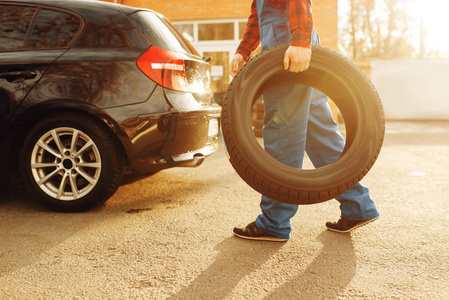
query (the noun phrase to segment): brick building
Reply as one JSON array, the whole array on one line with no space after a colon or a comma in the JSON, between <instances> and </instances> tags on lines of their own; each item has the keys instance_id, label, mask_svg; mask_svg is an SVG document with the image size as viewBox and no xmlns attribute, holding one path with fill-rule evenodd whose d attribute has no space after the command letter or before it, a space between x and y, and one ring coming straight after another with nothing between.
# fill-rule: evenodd
<instances>
[{"instance_id":1,"label":"brick building","mask_svg":"<svg viewBox=\"0 0 449 300\"><path fill-rule=\"evenodd\" d=\"M132 6L150 8L163 14L175 23L181 21L196 21L233 19L246 22L249 13L252 0L167 0L163 1L159 0L102 0L104 1L120 3ZM321 37L322 44L327 47L337 49L338 39L338 30L337 26L338 20L338 0L313 0L313 12L315 25Z\"/></svg>"}]
</instances>

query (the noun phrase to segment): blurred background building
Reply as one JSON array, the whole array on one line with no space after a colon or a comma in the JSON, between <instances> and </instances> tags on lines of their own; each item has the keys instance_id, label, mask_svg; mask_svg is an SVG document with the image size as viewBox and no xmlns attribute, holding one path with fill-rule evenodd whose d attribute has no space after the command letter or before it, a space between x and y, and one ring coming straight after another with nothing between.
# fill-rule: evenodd
<instances>
[{"instance_id":1,"label":"blurred background building","mask_svg":"<svg viewBox=\"0 0 449 300\"><path fill-rule=\"evenodd\" d=\"M354 61L371 79L383 102L386 118L391 120L418 119L449 119L449 97L445 91L446 74L449 69L449 42L443 38L447 27L440 24L449 24L449 20L444 14L449 8L449 1L428 0L314 0L313 5L314 24L320 36L322 45L337 50ZM165 15L194 46L203 57L211 57L213 89L217 98L223 96L230 82L229 63L242 37L250 12L251 0L99 0L132 6L148 8ZM330 102L335 118L338 119L338 109ZM430 26L438 21L439 26ZM432 49L439 48L439 52Z\"/></svg>"},{"instance_id":2,"label":"blurred background building","mask_svg":"<svg viewBox=\"0 0 449 300\"><path fill-rule=\"evenodd\" d=\"M131 6L148 8L165 15L192 44L203 57L212 57L210 63L212 67L212 84L216 97L222 97L226 91L231 79L229 75L229 63L243 35L250 12L252 0L131 0L102 0ZM315 26L320 35L322 45L338 50L338 0L322 0L314 2L313 10Z\"/></svg>"}]
</instances>

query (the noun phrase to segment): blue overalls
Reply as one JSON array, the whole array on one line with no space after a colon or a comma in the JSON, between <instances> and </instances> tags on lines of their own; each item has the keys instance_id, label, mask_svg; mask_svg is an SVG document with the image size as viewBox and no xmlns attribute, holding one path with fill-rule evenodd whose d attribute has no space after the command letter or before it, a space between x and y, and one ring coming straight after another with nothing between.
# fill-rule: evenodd
<instances>
[{"instance_id":1,"label":"blue overalls","mask_svg":"<svg viewBox=\"0 0 449 300\"><path fill-rule=\"evenodd\" d=\"M340 135L337 125L333 119L326 95L312 88L297 84L287 84L269 91L263 95L265 109L263 133L265 150L279 161L292 167L301 168L305 150L316 169L331 163L338 159L344 147L344 138ZM278 45L290 43L290 33L286 11L276 7L267 0L256 0L260 32L261 45L262 51ZM256 225L265 232L286 239L290 237L291 226L290 220L298 210L298 205L284 203L262 196L260 207L262 212L256 220ZM341 218L353 220L364 220L373 218L379 215L375 205L370 197L368 188L359 183L350 190L336 198L340 202ZM319 44L319 36L313 28L312 39L312 44Z\"/></svg>"}]
</instances>

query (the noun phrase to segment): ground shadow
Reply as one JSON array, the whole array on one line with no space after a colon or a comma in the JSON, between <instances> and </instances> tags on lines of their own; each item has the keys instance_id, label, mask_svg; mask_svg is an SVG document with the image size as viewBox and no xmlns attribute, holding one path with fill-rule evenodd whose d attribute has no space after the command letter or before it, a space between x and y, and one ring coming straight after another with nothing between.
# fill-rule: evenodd
<instances>
[{"instance_id":1,"label":"ground shadow","mask_svg":"<svg viewBox=\"0 0 449 300\"><path fill-rule=\"evenodd\" d=\"M19 185L12 185L8 188L0 188L0 207L0 277L4 276L33 263L39 259L40 255L87 227L106 220L111 216L99 215L98 209L83 213L58 213L50 211L35 201L34 197Z\"/></svg>"},{"instance_id":2,"label":"ground shadow","mask_svg":"<svg viewBox=\"0 0 449 300\"><path fill-rule=\"evenodd\" d=\"M268 295L265 299L335 299L343 292L356 274L356 258L350 234L340 234L327 231L323 231L317 238L323 245L323 246L316 258L303 272Z\"/></svg>"},{"instance_id":3,"label":"ground shadow","mask_svg":"<svg viewBox=\"0 0 449 300\"><path fill-rule=\"evenodd\" d=\"M26 211L44 211L45 209L34 201L33 197L27 191L23 185L19 183L12 183L7 186L0 186L0 208L10 208L14 207L15 209L19 209Z\"/></svg>"},{"instance_id":4,"label":"ground shadow","mask_svg":"<svg viewBox=\"0 0 449 300\"><path fill-rule=\"evenodd\" d=\"M279 243L256 241L250 241L239 239L234 237L229 237L214 248L220 252L217 257L214 263L203 272L187 287L168 299L195 299L202 295L208 295L213 294L215 299L223 299L233 290L243 277L253 272L271 258L285 243Z\"/></svg>"},{"instance_id":5,"label":"ground shadow","mask_svg":"<svg viewBox=\"0 0 449 300\"><path fill-rule=\"evenodd\" d=\"M65 213L53 212L38 203L33 195L20 186L12 186L8 188L0 188L0 277L4 276L38 261L42 253L63 242L81 231L98 226L115 218L122 216L121 213L131 213L143 211L161 205L165 205L169 202L175 202L177 195L173 189L173 185L166 184L149 195L141 195L136 199L130 198L116 200L116 209L100 204L94 208L81 213ZM180 175L174 176L169 174L162 178L169 177L176 182L177 189L182 189L183 193L194 192L199 184L206 184L206 182L188 182ZM161 181L161 176L155 176L151 180L157 183ZM136 188L131 184L128 189Z\"/></svg>"}]
</instances>

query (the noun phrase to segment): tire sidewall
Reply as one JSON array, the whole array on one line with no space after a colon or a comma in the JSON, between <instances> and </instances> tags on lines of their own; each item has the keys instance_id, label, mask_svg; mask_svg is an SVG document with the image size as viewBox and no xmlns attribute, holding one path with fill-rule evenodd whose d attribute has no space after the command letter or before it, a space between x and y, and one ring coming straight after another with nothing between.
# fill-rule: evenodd
<instances>
[{"instance_id":1,"label":"tire sidewall","mask_svg":"<svg viewBox=\"0 0 449 300\"><path fill-rule=\"evenodd\" d=\"M248 63L234 79L228 92L223 107L223 119L227 121L222 125L226 144L231 144L230 160L236 170L243 179L254 188L266 196L283 202L299 204L309 204L328 200L350 189L366 174L376 159L382 143L384 131L383 111L377 94L369 81L358 68L340 55L328 49L318 46L313 48L312 60L308 71L302 73L294 74L283 70L282 57L288 46L284 45L266 51ZM252 100L263 94L259 89L276 76L281 83L286 81L305 83L320 90L328 95L327 89L339 99L340 103L336 102L338 107L343 106L343 115L348 133L346 139L346 145L342 155L336 162L321 168L312 170L299 170L282 164L270 156L258 143L252 134L249 116ZM334 93L344 90L348 100Z\"/></svg>"}]
</instances>

